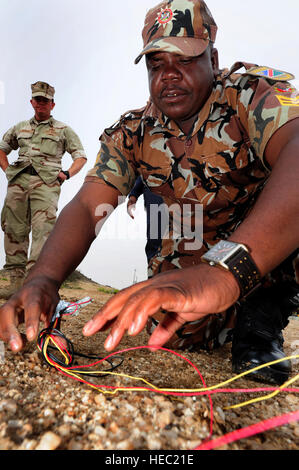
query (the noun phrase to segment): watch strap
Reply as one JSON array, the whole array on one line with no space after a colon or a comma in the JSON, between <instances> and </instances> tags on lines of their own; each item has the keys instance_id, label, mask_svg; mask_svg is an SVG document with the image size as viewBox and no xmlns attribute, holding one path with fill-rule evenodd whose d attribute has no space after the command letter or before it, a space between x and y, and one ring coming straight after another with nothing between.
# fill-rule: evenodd
<instances>
[{"instance_id":1,"label":"watch strap","mask_svg":"<svg viewBox=\"0 0 299 470\"><path fill-rule=\"evenodd\" d=\"M66 171L62 170L62 174L63 172L67 178L68 179L70 179L70 175L69 171Z\"/></svg>"},{"instance_id":2,"label":"watch strap","mask_svg":"<svg viewBox=\"0 0 299 470\"><path fill-rule=\"evenodd\" d=\"M261 276L258 269L249 252L241 248L240 248L226 263L230 271L234 276L238 282L241 290L241 298L246 296L250 293L260 284L261 280Z\"/></svg>"}]
</instances>

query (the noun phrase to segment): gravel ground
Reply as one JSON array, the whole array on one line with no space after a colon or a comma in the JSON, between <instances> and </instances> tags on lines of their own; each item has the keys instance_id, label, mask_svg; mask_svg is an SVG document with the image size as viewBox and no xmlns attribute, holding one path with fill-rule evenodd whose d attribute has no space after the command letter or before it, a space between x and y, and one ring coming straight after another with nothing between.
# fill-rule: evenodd
<instances>
[{"instance_id":1,"label":"gravel ground","mask_svg":"<svg viewBox=\"0 0 299 470\"><path fill-rule=\"evenodd\" d=\"M209 435L211 420L211 408L208 396L188 397L173 397L149 391L120 391L115 394L105 394L60 374L42 360L35 344L28 344L24 352L15 355L6 349L0 365L0 450L185 450L192 450L202 443ZM213 439L233 431L273 417L298 410L298 394L284 392L273 398L236 409L227 409L227 407L261 395L256 393L218 393L212 395L213 409ZM159 388L184 389L202 388L202 383L198 374L189 364L180 358L165 351L151 352L145 348L123 353L124 362L115 372L145 379ZM62 322L62 330L73 343L76 351L87 354L96 354L104 358L103 341L106 335L101 333L92 338L84 338L81 332L84 324L112 295L99 290L99 285L83 279L67 283L61 290L61 298L73 302L90 295L95 301L83 310L78 317L67 317ZM299 423L293 423L223 446L220 450L298 450L299 436ZM183 355L196 365L208 386L216 385L231 378L230 345L212 353L201 352L183 353ZM285 332L285 350L288 355L299 353L299 321L294 316ZM106 377L88 379L95 384L129 387L143 384L130 379L114 375ZM270 385L254 382L248 376L228 384L228 388L253 388ZM145 333L134 339L126 337L121 344L120 349L146 345L147 337ZM299 360L293 362L293 375L298 374ZM1 278L0 288L8 283Z\"/></svg>"}]
</instances>

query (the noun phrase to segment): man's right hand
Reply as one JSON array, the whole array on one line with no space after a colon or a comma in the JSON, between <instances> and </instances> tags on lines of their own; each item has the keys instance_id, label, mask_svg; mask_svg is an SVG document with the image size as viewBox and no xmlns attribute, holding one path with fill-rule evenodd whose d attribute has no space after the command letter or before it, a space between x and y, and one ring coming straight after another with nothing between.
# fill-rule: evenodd
<instances>
[{"instance_id":1,"label":"man's right hand","mask_svg":"<svg viewBox=\"0 0 299 470\"><path fill-rule=\"evenodd\" d=\"M38 277L29 281L0 308L0 339L7 343L13 352L18 352L22 350L25 344L23 339L18 329L19 324L25 323L26 335L28 341L35 341L39 332L39 325L40 321L44 322L45 327L49 326L50 321L59 301L58 289L56 284L51 280L45 277Z\"/></svg>"}]
</instances>

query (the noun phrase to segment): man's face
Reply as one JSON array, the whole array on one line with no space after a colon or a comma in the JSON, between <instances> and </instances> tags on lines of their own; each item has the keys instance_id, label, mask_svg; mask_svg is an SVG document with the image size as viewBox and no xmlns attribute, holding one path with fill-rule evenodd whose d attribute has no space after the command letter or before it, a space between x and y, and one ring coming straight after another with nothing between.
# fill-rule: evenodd
<instances>
[{"instance_id":1,"label":"man's face","mask_svg":"<svg viewBox=\"0 0 299 470\"><path fill-rule=\"evenodd\" d=\"M218 70L218 55L217 50L208 48L203 54L197 57L188 57L167 52L156 52L148 55L146 59L147 64L151 97L158 109L171 119L177 122L183 131L188 132L193 123L195 117L201 109L210 95L212 90L214 78Z\"/></svg>"},{"instance_id":2,"label":"man's face","mask_svg":"<svg viewBox=\"0 0 299 470\"><path fill-rule=\"evenodd\" d=\"M49 119L51 115L51 112L55 106L55 103L51 100L41 96L36 96L38 97L32 98L31 103L35 112L35 116L38 121L43 121Z\"/></svg>"}]
</instances>

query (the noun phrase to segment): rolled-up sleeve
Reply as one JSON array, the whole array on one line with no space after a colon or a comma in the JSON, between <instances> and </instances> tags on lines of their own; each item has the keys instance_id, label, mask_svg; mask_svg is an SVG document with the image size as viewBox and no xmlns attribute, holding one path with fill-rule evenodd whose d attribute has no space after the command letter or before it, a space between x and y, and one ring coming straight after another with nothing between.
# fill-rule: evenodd
<instances>
[{"instance_id":1,"label":"rolled-up sleeve","mask_svg":"<svg viewBox=\"0 0 299 470\"><path fill-rule=\"evenodd\" d=\"M1 150L7 155L9 155L13 150L17 150L19 147L18 141L16 135L15 127L13 127L7 131L0 142L0 150Z\"/></svg>"},{"instance_id":2,"label":"rolled-up sleeve","mask_svg":"<svg viewBox=\"0 0 299 470\"><path fill-rule=\"evenodd\" d=\"M71 156L73 160L74 161L80 158L83 158L87 160L87 157L84 148L80 139L78 135L69 127L67 127L64 132L65 138L65 149Z\"/></svg>"}]
</instances>

